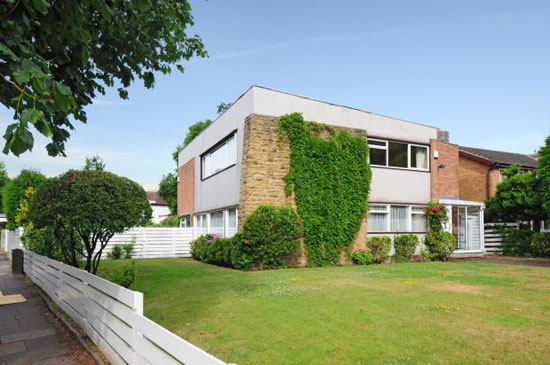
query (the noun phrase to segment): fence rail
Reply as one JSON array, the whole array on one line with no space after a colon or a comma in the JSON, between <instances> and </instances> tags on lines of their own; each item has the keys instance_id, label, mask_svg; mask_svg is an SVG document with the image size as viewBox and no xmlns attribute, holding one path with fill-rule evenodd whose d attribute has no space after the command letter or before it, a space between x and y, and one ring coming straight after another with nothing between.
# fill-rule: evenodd
<instances>
[{"instance_id":1,"label":"fence rail","mask_svg":"<svg viewBox=\"0 0 550 365\"><path fill-rule=\"evenodd\" d=\"M519 227L518 223L486 223L484 227L485 251L491 253L497 253L501 252L502 237L499 232L499 228L506 227L513 228L517 228Z\"/></svg>"},{"instance_id":2,"label":"fence rail","mask_svg":"<svg viewBox=\"0 0 550 365\"><path fill-rule=\"evenodd\" d=\"M26 274L51 297L54 302L85 330L90 339L97 345L112 363L117 364L223 364L225 363L143 316L143 294L127 289L84 271L26 250L24 257L24 269Z\"/></svg>"}]
</instances>

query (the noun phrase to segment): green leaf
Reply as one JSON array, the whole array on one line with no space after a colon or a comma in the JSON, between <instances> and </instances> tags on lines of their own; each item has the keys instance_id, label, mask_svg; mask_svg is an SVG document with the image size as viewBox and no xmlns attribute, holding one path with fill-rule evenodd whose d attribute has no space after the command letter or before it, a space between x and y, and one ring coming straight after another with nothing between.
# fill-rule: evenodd
<instances>
[{"instance_id":1,"label":"green leaf","mask_svg":"<svg viewBox=\"0 0 550 365\"><path fill-rule=\"evenodd\" d=\"M22 123L30 122L34 125L39 120L44 118L44 115L42 111L32 108L34 109L24 109L21 114L21 118L20 119Z\"/></svg>"},{"instance_id":2,"label":"green leaf","mask_svg":"<svg viewBox=\"0 0 550 365\"><path fill-rule=\"evenodd\" d=\"M0 43L0 53L1 53L8 57L13 61L17 61L17 57L10 48L3 43Z\"/></svg>"},{"instance_id":3,"label":"green leaf","mask_svg":"<svg viewBox=\"0 0 550 365\"><path fill-rule=\"evenodd\" d=\"M50 4L45 0L33 0L33 5L36 10L43 14L47 14Z\"/></svg>"},{"instance_id":4,"label":"green leaf","mask_svg":"<svg viewBox=\"0 0 550 365\"><path fill-rule=\"evenodd\" d=\"M72 95L71 88L59 82L56 82L55 85L56 85L56 89L63 95L65 96L69 96Z\"/></svg>"},{"instance_id":5,"label":"green leaf","mask_svg":"<svg viewBox=\"0 0 550 365\"><path fill-rule=\"evenodd\" d=\"M30 81L31 75L30 71L22 68L23 67L20 67L13 72L12 75L16 83L21 84L22 84L26 83Z\"/></svg>"},{"instance_id":6,"label":"green leaf","mask_svg":"<svg viewBox=\"0 0 550 365\"><path fill-rule=\"evenodd\" d=\"M48 138L51 138L53 135L53 133L49 125L46 121L45 119L41 119L34 124L35 128L43 135Z\"/></svg>"}]
</instances>

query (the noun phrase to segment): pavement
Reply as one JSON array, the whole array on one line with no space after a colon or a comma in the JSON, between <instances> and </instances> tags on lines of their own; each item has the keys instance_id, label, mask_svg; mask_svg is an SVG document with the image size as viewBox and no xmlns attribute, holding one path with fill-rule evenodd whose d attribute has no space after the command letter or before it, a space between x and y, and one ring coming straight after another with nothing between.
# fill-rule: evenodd
<instances>
[{"instance_id":1,"label":"pavement","mask_svg":"<svg viewBox=\"0 0 550 365\"><path fill-rule=\"evenodd\" d=\"M79 364L97 364L91 356L65 326L48 308L37 288L23 275L11 275L11 262L2 254L0 258L0 290L4 295L21 294L28 300L22 303L0 305L0 364L54 364L58 365Z\"/></svg>"}]
</instances>

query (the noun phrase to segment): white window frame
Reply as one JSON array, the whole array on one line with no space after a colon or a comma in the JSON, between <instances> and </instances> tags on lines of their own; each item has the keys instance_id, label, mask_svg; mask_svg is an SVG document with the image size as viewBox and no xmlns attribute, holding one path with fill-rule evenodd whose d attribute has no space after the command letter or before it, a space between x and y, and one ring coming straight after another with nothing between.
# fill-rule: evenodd
<instances>
[{"instance_id":1,"label":"white window frame","mask_svg":"<svg viewBox=\"0 0 550 365\"><path fill-rule=\"evenodd\" d=\"M391 225L390 205L386 204L374 204L370 205L370 203L368 209L368 214L372 213L377 214L385 214L387 218L386 221L386 229L383 231L373 231L376 232L389 232ZM380 207L384 207L386 209L382 210L375 210L371 211L372 206ZM368 220L368 215L367 218Z\"/></svg>"},{"instance_id":2,"label":"white window frame","mask_svg":"<svg viewBox=\"0 0 550 365\"><path fill-rule=\"evenodd\" d=\"M426 214L426 207L422 206L411 205L409 208L410 212L410 221L409 228L410 226L410 231L414 233L414 232L421 233L426 232L427 228L427 222L425 222L425 230L423 231L413 231L412 222L413 221L412 216L415 215L420 215L424 216L425 221L427 219ZM421 208L424 210L421 212L412 210L414 209L412 208Z\"/></svg>"},{"instance_id":3,"label":"white window frame","mask_svg":"<svg viewBox=\"0 0 550 365\"><path fill-rule=\"evenodd\" d=\"M419 205L399 204L386 204L370 203L367 214L374 213L382 214L386 214L388 218L386 222L386 229L383 231L368 231L374 233L384 233L382 232L400 234L404 233L419 234L425 233L427 231L412 231L412 214L421 215L425 215L425 211L426 206ZM391 230L391 206L407 207L408 212L407 213L407 229L404 231L399 231L399 232ZM422 208L425 210L423 212L418 212L413 211L412 207L417 208ZM384 207L384 210L371 210L371 206L380 207ZM368 220L368 214L367 217Z\"/></svg>"},{"instance_id":4,"label":"white window frame","mask_svg":"<svg viewBox=\"0 0 550 365\"><path fill-rule=\"evenodd\" d=\"M386 150L386 165L371 164L371 166L376 167L382 167L394 169L408 170L421 171L429 171L430 165L430 147L426 145L412 143L399 141L387 140L372 138L367 137L367 141L369 148L369 150L374 148L375 149ZM389 166L389 141L407 145L407 167ZM424 148L426 149L426 168L415 167L411 167L411 158L412 160L411 148L412 146ZM383 142L386 146L376 145L371 145L369 141ZM369 164L370 162L370 155L369 157Z\"/></svg>"},{"instance_id":5,"label":"white window frame","mask_svg":"<svg viewBox=\"0 0 550 365\"><path fill-rule=\"evenodd\" d=\"M208 152L204 153L200 156L201 167L201 180L204 180L213 176L235 165L237 160L237 133L235 130L233 133L227 136L222 140L224 142L219 142L212 147ZM231 163L227 164L219 170L212 173L211 171L209 175L206 174L206 159L209 158L210 167L212 164L212 154L213 154L220 149L228 145L229 142L232 142L234 146L233 151L234 155Z\"/></svg>"}]
</instances>

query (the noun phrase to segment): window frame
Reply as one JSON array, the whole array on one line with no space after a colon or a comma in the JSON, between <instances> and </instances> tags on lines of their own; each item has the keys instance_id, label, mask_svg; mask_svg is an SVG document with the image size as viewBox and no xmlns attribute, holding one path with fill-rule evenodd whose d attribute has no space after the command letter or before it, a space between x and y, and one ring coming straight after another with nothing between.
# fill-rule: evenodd
<instances>
[{"instance_id":1,"label":"window frame","mask_svg":"<svg viewBox=\"0 0 550 365\"><path fill-rule=\"evenodd\" d=\"M426 229L423 231L413 231L412 226L412 215L426 215L425 210L426 206L418 204L382 203L369 203L367 214L367 220L370 213L379 214L386 214L388 218L386 224L386 230L382 231L368 231L368 220L367 223L367 233L380 234L384 233L387 234L403 234L407 233L414 234L427 234L427 222L426 225ZM407 207L407 229L404 231L391 231L391 206ZM386 208L383 210L377 210L371 211L371 206L382 207ZM422 208L424 212L415 211L414 212L413 208Z\"/></svg>"},{"instance_id":2,"label":"window frame","mask_svg":"<svg viewBox=\"0 0 550 365\"><path fill-rule=\"evenodd\" d=\"M212 177L236 165L237 159L237 129L235 129L211 147L209 148L200 155L200 174L201 182ZM215 152L226 145L230 139L234 138L234 162L217 171L205 177L205 158L212 155Z\"/></svg>"},{"instance_id":3,"label":"window frame","mask_svg":"<svg viewBox=\"0 0 550 365\"><path fill-rule=\"evenodd\" d=\"M385 168L403 170L411 170L416 171L429 172L431 164L430 147L429 145L396 140L388 139L382 139L374 137L372 138L367 137L367 141L369 148L369 162L372 167ZM389 142L398 143L407 145L407 167L403 167L393 166L389 165ZM412 157L411 148L412 146L426 149L426 168L415 167L411 167L411 163ZM385 150L386 154L386 164L384 165L372 164L370 161L370 149L374 149ZM374 144L370 144L369 141L381 142L385 144L384 146Z\"/></svg>"}]
</instances>

